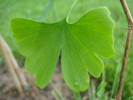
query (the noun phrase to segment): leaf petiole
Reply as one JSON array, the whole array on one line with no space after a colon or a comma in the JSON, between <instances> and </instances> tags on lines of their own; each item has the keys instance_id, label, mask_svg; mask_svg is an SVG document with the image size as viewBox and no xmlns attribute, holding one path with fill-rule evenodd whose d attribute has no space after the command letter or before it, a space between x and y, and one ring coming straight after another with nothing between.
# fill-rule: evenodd
<instances>
[{"instance_id":1,"label":"leaf petiole","mask_svg":"<svg viewBox=\"0 0 133 100\"><path fill-rule=\"evenodd\" d=\"M45 7L44 8L44 9L41 15L37 20L37 21L41 22L45 21L52 9L53 9L54 5L54 0L48 0L48 1Z\"/></svg>"},{"instance_id":2,"label":"leaf petiole","mask_svg":"<svg viewBox=\"0 0 133 100\"><path fill-rule=\"evenodd\" d=\"M71 11L78 0L75 0L72 5L67 15L66 20L68 23L68 19L70 15Z\"/></svg>"}]
</instances>

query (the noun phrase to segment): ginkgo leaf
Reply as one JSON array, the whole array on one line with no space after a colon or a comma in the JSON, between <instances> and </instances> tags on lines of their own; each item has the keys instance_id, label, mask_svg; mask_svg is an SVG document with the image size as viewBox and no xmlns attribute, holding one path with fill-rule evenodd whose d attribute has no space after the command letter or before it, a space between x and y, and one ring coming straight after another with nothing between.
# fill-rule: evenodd
<instances>
[{"instance_id":1,"label":"ginkgo leaf","mask_svg":"<svg viewBox=\"0 0 133 100\"><path fill-rule=\"evenodd\" d=\"M61 60L62 71L64 79L69 87L73 90L77 92L86 90L88 87L89 83L89 79L88 72L95 77L99 77L102 72L104 68L104 66L102 62L99 57L108 58L112 57L114 55L113 42L113 37L112 33L114 28L114 23L110 16L110 13L106 7L100 7L86 13L80 20L73 24L69 24L65 19L59 22L50 24L48 23L39 22L27 19L22 18L18 18L12 19L11 25L14 33L14 37L15 37L19 47L19 50L22 55L27 56L25 67L31 74L36 75L36 80L35 82L38 87L43 88L46 86L50 79L55 68L60 52L62 57Z\"/></svg>"}]
</instances>

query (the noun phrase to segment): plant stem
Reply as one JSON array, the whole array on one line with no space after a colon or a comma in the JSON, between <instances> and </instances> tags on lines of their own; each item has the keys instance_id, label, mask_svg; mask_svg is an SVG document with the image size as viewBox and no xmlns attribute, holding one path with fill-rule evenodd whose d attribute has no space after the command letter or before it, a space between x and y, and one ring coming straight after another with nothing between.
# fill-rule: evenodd
<instances>
[{"instance_id":1,"label":"plant stem","mask_svg":"<svg viewBox=\"0 0 133 100\"><path fill-rule=\"evenodd\" d=\"M93 78L91 81L91 86L92 98L89 99L96 100L96 88L95 83Z\"/></svg>"},{"instance_id":2,"label":"plant stem","mask_svg":"<svg viewBox=\"0 0 133 100\"><path fill-rule=\"evenodd\" d=\"M17 73L16 73L14 68L13 67L13 62L9 55L11 55L8 53L12 53L11 52L8 45L4 40L0 34L0 50L2 54L7 67L8 67L8 69L12 75L12 76L14 80L15 85L19 93L22 94L24 92L22 88L21 83L17 75ZM9 84L10 84L10 83L9 82Z\"/></svg>"},{"instance_id":3,"label":"plant stem","mask_svg":"<svg viewBox=\"0 0 133 100\"><path fill-rule=\"evenodd\" d=\"M60 20L58 14L56 7L56 4L54 4L54 12L55 18L57 22Z\"/></svg>"},{"instance_id":4,"label":"plant stem","mask_svg":"<svg viewBox=\"0 0 133 100\"><path fill-rule=\"evenodd\" d=\"M67 15L66 21L68 22L69 14L70 16L71 11L78 0L75 0L70 9Z\"/></svg>"},{"instance_id":5,"label":"plant stem","mask_svg":"<svg viewBox=\"0 0 133 100\"><path fill-rule=\"evenodd\" d=\"M82 100L82 98L80 92L73 92L74 94L74 100Z\"/></svg>"},{"instance_id":6,"label":"plant stem","mask_svg":"<svg viewBox=\"0 0 133 100\"><path fill-rule=\"evenodd\" d=\"M124 11L129 25L132 25L133 23L133 19L131 13L125 0L120 0L121 3Z\"/></svg>"},{"instance_id":7,"label":"plant stem","mask_svg":"<svg viewBox=\"0 0 133 100\"><path fill-rule=\"evenodd\" d=\"M121 3L125 13L128 23L128 33L126 43L125 49L124 56L122 64L122 67L120 77L118 88L116 96L116 100L121 100L122 93L124 82L124 76L127 64L128 58L130 47L131 42L132 38L133 30L133 19L131 15L130 11L127 4L125 0L120 0Z\"/></svg>"},{"instance_id":8,"label":"plant stem","mask_svg":"<svg viewBox=\"0 0 133 100\"><path fill-rule=\"evenodd\" d=\"M120 74L121 68L121 64L118 63L117 67L116 65L115 75L112 88L111 95L110 97L113 98L116 93L118 86L118 84L115 84L118 82Z\"/></svg>"},{"instance_id":9,"label":"plant stem","mask_svg":"<svg viewBox=\"0 0 133 100\"><path fill-rule=\"evenodd\" d=\"M51 92L54 97L56 100L60 100L55 92L52 90L52 92Z\"/></svg>"},{"instance_id":10,"label":"plant stem","mask_svg":"<svg viewBox=\"0 0 133 100\"><path fill-rule=\"evenodd\" d=\"M102 81L106 82L105 81L105 75L106 75L105 71L103 71L102 76Z\"/></svg>"},{"instance_id":11,"label":"plant stem","mask_svg":"<svg viewBox=\"0 0 133 100\"><path fill-rule=\"evenodd\" d=\"M64 100L64 97L63 96L57 88L52 81L51 79L50 82L49 82L55 92L56 94L57 92L57 94L60 99L60 100Z\"/></svg>"},{"instance_id":12,"label":"plant stem","mask_svg":"<svg viewBox=\"0 0 133 100\"><path fill-rule=\"evenodd\" d=\"M54 6L54 0L48 0L48 2L47 2L41 15L37 20L37 21L42 22L44 22L48 16L49 14L52 10Z\"/></svg>"}]
</instances>

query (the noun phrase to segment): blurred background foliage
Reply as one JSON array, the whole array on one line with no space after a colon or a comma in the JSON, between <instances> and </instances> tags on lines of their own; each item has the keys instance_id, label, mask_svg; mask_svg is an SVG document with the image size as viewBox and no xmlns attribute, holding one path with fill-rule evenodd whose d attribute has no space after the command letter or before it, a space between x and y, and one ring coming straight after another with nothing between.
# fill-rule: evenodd
<instances>
[{"instance_id":1,"label":"blurred background foliage","mask_svg":"<svg viewBox=\"0 0 133 100\"><path fill-rule=\"evenodd\" d=\"M125 42L126 42L127 30L123 30L123 28L127 27L127 23L123 10L119 1L120 0L78 0L78 1L72 10L72 11L69 18L69 22L72 23L76 22L84 13L88 12L88 11L100 6L106 6L109 8L112 17L115 22L115 29L113 34L114 36L114 46L116 53L112 58L108 59L104 59L105 69L104 73L102 75L103 80L107 81L106 93L110 95L108 96L114 97L115 92L116 92L119 75L124 52ZM41 14L43 10L45 3L46 5L47 0L0 0L0 33L7 42L9 45L13 53L21 66L23 64L25 57L24 57L19 54L17 45L14 38L13 38L11 29L10 24L11 19L14 18L27 18L36 20ZM126 71L125 82L124 86L123 95L124 100L127 100L133 96L133 48L133 44L132 42L131 47L130 54ZM65 17L69 10L74 0L55 0L56 8L60 20L61 20ZM56 22L54 11L52 11L46 21L47 22L49 23ZM127 0L130 9L132 14L133 14L133 1L131 0ZM2 63L2 57L0 57L0 63ZM96 82L98 81L95 78Z\"/></svg>"}]
</instances>

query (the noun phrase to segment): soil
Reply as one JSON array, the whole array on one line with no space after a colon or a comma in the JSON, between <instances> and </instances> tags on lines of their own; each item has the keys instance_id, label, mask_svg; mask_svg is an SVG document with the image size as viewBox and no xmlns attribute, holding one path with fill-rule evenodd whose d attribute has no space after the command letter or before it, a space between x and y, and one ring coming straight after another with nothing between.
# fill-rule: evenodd
<instances>
[{"instance_id":1,"label":"soil","mask_svg":"<svg viewBox=\"0 0 133 100\"><path fill-rule=\"evenodd\" d=\"M0 100L58 100L57 96L55 96L56 93L50 84L47 85L44 89L40 89L40 88L34 85L35 76L30 75L24 68L25 67L21 67L21 71L23 72L26 79L30 86L23 94L19 94L15 86L12 76L9 72L6 66L4 65L2 66L0 66ZM61 71L60 64L58 63L54 73L52 77L52 80L54 84L58 89L60 91L64 98L64 100L74 100L73 95L73 93L69 87L67 86L62 77Z\"/></svg>"}]
</instances>

